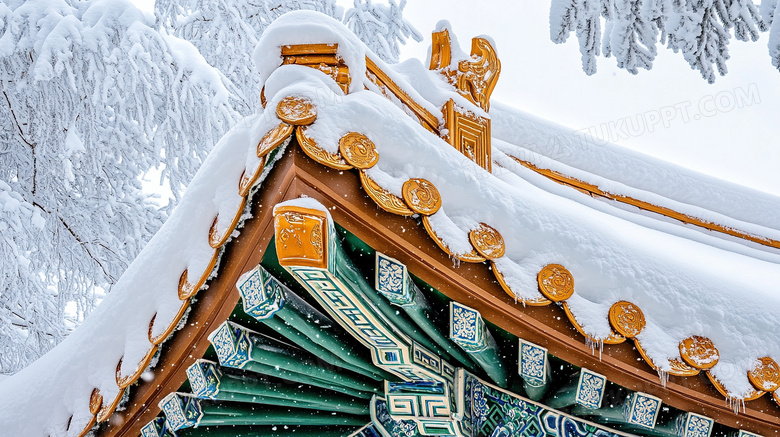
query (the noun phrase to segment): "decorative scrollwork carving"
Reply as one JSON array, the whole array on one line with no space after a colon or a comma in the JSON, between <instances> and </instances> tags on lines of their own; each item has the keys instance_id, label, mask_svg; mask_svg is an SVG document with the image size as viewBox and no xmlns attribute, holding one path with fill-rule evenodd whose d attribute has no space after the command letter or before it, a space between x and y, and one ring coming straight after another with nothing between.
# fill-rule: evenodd
<instances>
[{"instance_id":1,"label":"decorative scrollwork carving","mask_svg":"<svg viewBox=\"0 0 780 437\"><path fill-rule=\"evenodd\" d=\"M277 105L276 114L279 119L291 125L298 126L305 126L311 124L316 120L317 112L312 102L303 98L295 96L289 96L282 99Z\"/></svg>"},{"instance_id":2,"label":"decorative scrollwork carving","mask_svg":"<svg viewBox=\"0 0 780 437\"><path fill-rule=\"evenodd\" d=\"M542 268L537 277L539 288L542 294L549 299L553 301L558 302L565 300L572 296L574 289L574 282L571 273L564 267L558 264L549 264Z\"/></svg>"},{"instance_id":3,"label":"decorative scrollwork carving","mask_svg":"<svg viewBox=\"0 0 780 437\"><path fill-rule=\"evenodd\" d=\"M692 336L681 341L679 345L680 355L687 364L699 369L706 370L715 366L719 360L719 352L712 341L708 338L700 336Z\"/></svg>"},{"instance_id":4,"label":"decorative scrollwork carving","mask_svg":"<svg viewBox=\"0 0 780 437\"><path fill-rule=\"evenodd\" d=\"M319 163L338 170L348 170L354 168L344 160L340 155L328 152L320 148L313 139L306 135L306 128L301 127L296 130L296 137L301 148L307 156Z\"/></svg>"},{"instance_id":5,"label":"decorative scrollwork carving","mask_svg":"<svg viewBox=\"0 0 780 437\"><path fill-rule=\"evenodd\" d=\"M633 338L641 332L646 323L644 315L639 307L627 301L619 301L611 306L609 313L609 320L614 330L620 334L629 338Z\"/></svg>"},{"instance_id":6,"label":"decorative scrollwork carving","mask_svg":"<svg viewBox=\"0 0 780 437\"><path fill-rule=\"evenodd\" d=\"M414 211L408 208L401 197L396 196L378 185L375 181L365 174L362 170L360 174L362 185L366 193L376 202L378 206L384 210L395 214L408 216L414 214Z\"/></svg>"},{"instance_id":7,"label":"decorative scrollwork carving","mask_svg":"<svg viewBox=\"0 0 780 437\"><path fill-rule=\"evenodd\" d=\"M501 65L496 52L489 40L478 37L472 39L471 60L463 60L459 62L455 72L452 67L451 42L448 29L432 33L432 46L430 70L438 70L449 82L455 86L458 92L486 111L489 111L489 99L496 85L500 73Z\"/></svg>"},{"instance_id":8,"label":"decorative scrollwork carving","mask_svg":"<svg viewBox=\"0 0 780 437\"><path fill-rule=\"evenodd\" d=\"M359 169L367 169L373 167L378 161L379 157L374 144L369 138L362 134L354 132L349 132L339 140L339 150L344 160L351 165Z\"/></svg>"},{"instance_id":9,"label":"decorative scrollwork carving","mask_svg":"<svg viewBox=\"0 0 780 437\"><path fill-rule=\"evenodd\" d=\"M424 215L432 215L440 209L441 205L441 197L438 191L434 185L426 179L418 178L413 178L404 182L402 189L402 195L409 208L415 212Z\"/></svg>"},{"instance_id":10,"label":"decorative scrollwork carving","mask_svg":"<svg viewBox=\"0 0 780 437\"><path fill-rule=\"evenodd\" d=\"M774 391L780 388L780 367L776 361L769 357L758 358L758 364L748 372L748 378L756 389L764 391Z\"/></svg>"},{"instance_id":11,"label":"decorative scrollwork carving","mask_svg":"<svg viewBox=\"0 0 780 437\"><path fill-rule=\"evenodd\" d=\"M474 61L461 61L458 66L459 72L457 82L457 89L466 97L486 111L489 111L489 99L496 85L500 72L501 65L495 50L492 45L487 39L477 37L472 39L472 47L471 54Z\"/></svg>"},{"instance_id":12,"label":"decorative scrollwork carving","mask_svg":"<svg viewBox=\"0 0 780 437\"><path fill-rule=\"evenodd\" d=\"M493 260L502 257L505 253L505 243L503 238L499 232L490 226L489 226L481 222L478 228L469 232L469 239L475 249L480 255L489 260Z\"/></svg>"}]
</instances>

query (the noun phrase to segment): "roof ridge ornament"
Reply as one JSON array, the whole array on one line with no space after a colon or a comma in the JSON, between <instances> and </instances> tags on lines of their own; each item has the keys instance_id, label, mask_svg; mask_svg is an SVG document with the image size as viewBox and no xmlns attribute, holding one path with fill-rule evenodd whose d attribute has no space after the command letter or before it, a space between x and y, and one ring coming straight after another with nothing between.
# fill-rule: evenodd
<instances>
[{"instance_id":1,"label":"roof ridge ornament","mask_svg":"<svg viewBox=\"0 0 780 437\"><path fill-rule=\"evenodd\" d=\"M472 37L471 60L467 59L459 60L456 70L452 64L452 42L448 28L443 29L432 33L432 42L430 70L438 70L457 90L462 95L487 112L489 111L489 99L496 85L501 69L501 64L495 49L489 39L482 37Z\"/></svg>"},{"instance_id":2,"label":"roof ridge ornament","mask_svg":"<svg viewBox=\"0 0 780 437\"><path fill-rule=\"evenodd\" d=\"M445 26L442 30L432 32L431 59L429 70L438 71L455 89L462 96L485 112L489 112L489 100L500 74L500 63L495 50L489 39L482 37L472 38L472 49L470 58L464 55L453 57L453 41L448 30ZM444 116L444 126L439 130L446 141L470 159L489 172L492 172L492 163L490 117L480 115L482 111L475 111L462 107L451 98L442 109ZM455 52L460 54L460 48L455 41Z\"/></svg>"}]
</instances>

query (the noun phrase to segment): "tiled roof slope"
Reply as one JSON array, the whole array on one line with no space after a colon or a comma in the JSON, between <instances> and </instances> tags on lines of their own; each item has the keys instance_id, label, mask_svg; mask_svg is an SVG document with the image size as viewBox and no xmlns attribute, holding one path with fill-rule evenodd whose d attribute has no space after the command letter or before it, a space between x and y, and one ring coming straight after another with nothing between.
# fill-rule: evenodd
<instances>
[{"instance_id":1,"label":"tiled roof slope","mask_svg":"<svg viewBox=\"0 0 780 437\"><path fill-rule=\"evenodd\" d=\"M242 219L252 187L258 185L293 131L304 150L321 163L340 169L358 168L365 190L383 208L399 214L418 214L433 240L455 258L476 262L489 261L501 285L522 304L550 304L550 295L539 292L546 266L559 265L554 273L568 291L559 299L577 328L592 341L626 341L612 330L617 326L632 337L648 362L663 372L697 372L680 357L704 369L713 363L713 344L720 360L706 372L726 395L741 399L759 394L747 377L762 357L780 358L780 299L776 292L780 271L775 253L727 247L659 227L587 198L576 191L540 182L507 155L510 146L498 146L491 175L433 133L444 123L441 109L448 99L484 118L487 113L451 89L449 84L412 62L393 69L374 57L347 29L321 16L303 12L283 16L269 28L254 54L265 84L266 110L243 121L218 143L170 219L129 268L100 307L68 339L30 367L0 384L0 399L19 399L0 411L0 422L11 435L78 435L100 420L106 420L117 406L126 387L142 375L158 348L185 316L191 298L213 273L221 250ZM284 45L330 44L350 75L346 81L337 67L330 75L304 65L282 65ZM723 213L732 209L722 206L744 194L771 209L773 199L717 181L714 186L728 188L725 201L706 204L691 199L696 208ZM645 323L634 331L610 321L612 305L624 300L641 309ZM362 160L363 148L339 147L352 131L366 136L379 158ZM746 231L778 229L772 218L750 221L735 215L734 219L755 227ZM615 159L638 160L635 155L609 149ZM668 191L659 195L682 203L688 198ZM701 187L710 184L706 179L684 173ZM646 168L671 169L650 162ZM425 122L431 114L439 126ZM399 93L417 106L404 104ZM377 68L386 76L377 81Z\"/></svg>"}]
</instances>

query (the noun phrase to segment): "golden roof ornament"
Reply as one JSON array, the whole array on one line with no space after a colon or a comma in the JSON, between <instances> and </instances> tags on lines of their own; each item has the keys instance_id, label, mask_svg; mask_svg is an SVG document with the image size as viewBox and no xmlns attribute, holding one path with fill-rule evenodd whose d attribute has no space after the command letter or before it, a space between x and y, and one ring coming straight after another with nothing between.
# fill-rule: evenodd
<instances>
[{"instance_id":1,"label":"golden roof ornament","mask_svg":"<svg viewBox=\"0 0 780 437\"><path fill-rule=\"evenodd\" d=\"M459 93L484 110L489 112L489 99L496 85L500 73L501 65L494 47L487 38L477 37L472 39L471 59L460 60L455 69L452 65L452 41L447 28L432 33L432 48L430 70L437 70L446 77L449 82L454 85Z\"/></svg>"},{"instance_id":2,"label":"golden roof ornament","mask_svg":"<svg viewBox=\"0 0 780 437\"><path fill-rule=\"evenodd\" d=\"M489 112L489 100L498 79L500 71L500 63L494 48L488 39L480 37L472 38L472 49L470 58L459 60L457 64L453 64L453 42L448 29L445 26L442 30L433 32L430 69L441 73L458 93L471 103L485 111ZM489 173L492 169L491 136L490 119L479 114L481 112L461 107L451 98L444 106L442 110L444 117L443 138L454 147ZM460 51L458 46L455 53Z\"/></svg>"}]
</instances>

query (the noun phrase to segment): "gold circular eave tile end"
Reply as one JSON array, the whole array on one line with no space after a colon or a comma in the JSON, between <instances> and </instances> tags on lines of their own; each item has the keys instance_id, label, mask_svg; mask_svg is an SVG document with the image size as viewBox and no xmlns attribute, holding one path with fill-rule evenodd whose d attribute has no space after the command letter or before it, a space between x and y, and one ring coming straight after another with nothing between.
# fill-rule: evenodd
<instances>
[{"instance_id":1,"label":"gold circular eave tile end","mask_svg":"<svg viewBox=\"0 0 780 437\"><path fill-rule=\"evenodd\" d=\"M774 392L780 388L780 367L776 361L769 357L758 358L758 365L748 372L748 378L752 385L758 390Z\"/></svg>"},{"instance_id":2,"label":"gold circular eave tile end","mask_svg":"<svg viewBox=\"0 0 780 437\"><path fill-rule=\"evenodd\" d=\"M409 208L415 212L424 215L432 215L440 209L441 205L441 197L435 186L430 182L421 178L413 178L404 182L402 189L402 195Z\"/></svg>"},{"instance_id":3,"label":"gold circular eave tile end","mask_svg":"<svg viewBox=\"0 0 780 437\"><path fill-rule=\"evenodd\" d=\"M494 260L502 257L505 253L505 243L503 238L497 230L490 226L481 222L478 228L470 231L469 236L469 240L475 249L480 255L489 260Z\"/></svg>"},{"instance_id":4,"label":"gold circular eave tile end","mask_svg":"<svg viewBox=\"0 0 780 437\"><path fill-rule=\"evenodd\" d=\"M289 96L282 99L277 105L276 114L279 119L289 124L296 126L304 126L312 124L316 120L317 114L316 108L310 100L295 96Z\"/></svg>"},{"instance_id":5,"label":"gold circular eave tile end","mask_svg":"<svg viewBox=\"0 0 780 437\"><path fill-rule=\"evenodd\" d=\"M555 302L563 301L571 297L574 291L574 282L571 274L564 266L557 264L549 264L542 268L537 277L540 292L549 299Z\"/></svg>"},{"instance_id":6,"label":"gold circular eave tile end","mask_svg":"<svg viewBox=\"0 0 780 437\"><path fill-rule=\"evenodd\" d=\"M354 132L349 132L339 140L339 151L341 155L346 162L354 167L362 170L373 167L378 162L379 156L374 143L369 138L362 134Z\"/></svg>"},{"instance_id":7,"label":"gold circular eave tile end","mask_svg":"<svg viewBox=\"0 0 780 437\"><path fill-rule=\"evenodd\" d=\"M609 320L614 330L625 337L632 338L638 335L646 325L644 314L638 306L626 301L619 301L611 306L609 313Z\"/></svg>"},{"instance_id":8,"label":"gold circular eave tile end","mask_svg":"<svg viewBox=\"0 0 780 437\"><path fill-rule=\"evenodd\" d=\"M683 360L688 364L693 367L704 370L710 369L716 365L719 360L719 352L712 341L708 338L700 336L692 336L681 341L679 345L680 354Z\"/></svg>"}]
</instances>

